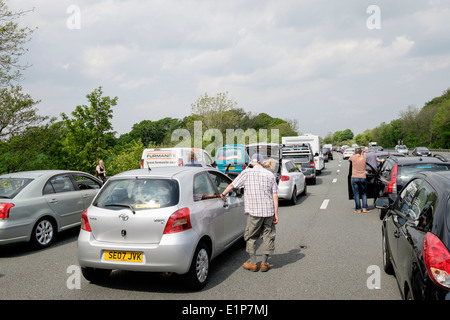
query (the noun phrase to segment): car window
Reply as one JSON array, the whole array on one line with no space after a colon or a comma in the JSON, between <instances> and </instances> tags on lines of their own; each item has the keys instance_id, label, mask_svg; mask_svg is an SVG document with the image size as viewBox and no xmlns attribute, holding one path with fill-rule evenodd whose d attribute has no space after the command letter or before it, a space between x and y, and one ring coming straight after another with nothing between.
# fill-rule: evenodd
<instances>
[{"instance_id":1,"label":"car window","mask_svg":"<svg viewBox=\"0 0 450 320\"><path fill-rule=\"evenodd\" d=\"M417 228L425 232L429 231L431 229L432 225L434 210L437 200L437 195L435 190L425 181L420 187L415 196L413 200L411 209L409 212L413 220L418 220Z\"/></svg>"},{"instance_id":2,"label":"car window","mask_svg":"<svg viewBox=\"0 0 450 320\"><path fill-rule=\"evenodd\" d=\"M443 164L437 163L423 163L425 164L418 163L418 164L402 166L398 175L398 178L404 180L408 180L415 174L419 172L426 171L448 170L450 170L450 165L442 163Z\"/></svg>"},{"instance_id":3,"label":"car window","mask_svg":"<svg viewBox=\"0 0 450 320\"><path fill-rule=\"evenodd\" d=\"M18 178L1 178L0 181L0 198L7 198L11 199L15 197L18 193L30 183L34 179Z\"/></svg>"},{"instance_id":4,"label":"car window","mask_svg":"<svg viewBox=\"0 0 450 320\"><path fill-rule=\"evenodd\" d=\"M207 174L202 172L203 173L198 174L194 176L193 189L193 193L194 201L204 200L215 196L216 194L214 187L212 184L210 179L209 179Z\"/></svg>"},{"instance_id":5,"label":"car window","mask_svg":"<svg viewBox=\"0 0 450 320\"><path fill-rule=\"evenodd\" d=\"M300 172L300 170L298 168L294 163L290 162L291 169L290 167L289 172Z\"/></svg>"},{"instance_id":6,"label":"car window","mask_svg":"<svg viewBox=\"0 0 450 320\"><path fill-rule=\"evenodd\" d=\"M93 179L87 176L83 175L74 174L72 175L75 181L76 186L81 190L92 189L99 189L101 188L101 184Z\"/></svg>"},{"instance_id":7,"label":"car window","mask_svg":"<svg viewBox=\"0 0 450 320\"><path fill-rule=\"evenodd\" d=\"M49 179L45 185L43 190L43 194L63 193L64 192L74 191L75 189L73 184L69 176L67 175L63 175L65 176L56 176Z\"/></svg>"},{"instance_id":8,"label":"car window","mask_svg":"<svg viewBox=\"0 0 450 320\"><path fill-rule=\"evenodd\" d=\"M397 210L406 216L409 212L413 204L413 199L416 193L419 188L419 186L422 181L422 179L415 179L411 181L404 187L399 195L395 210L396 209Z\"/></svg>"},{"instance_id":9,"label":"car window","mask_svg":"<svg viewBox=\"0 0 450 320\"><path fill-rule=\"evenodd\" d=\"M217 172L211 171L208 172L208 173L211 179L218 190L219 194L223 193L226 188L232 181L226 176ZM236 196L236 194L233 189L232 191L228 193L231 196Z\"/></svg>"},{"instance_id":10,"label":"car window","mask_svg":"<svg viewBox=\"0 0 450 320\"><path fill-rule=\"evenodd\" d=\"M205 164L209 166L213 164L214 161L212 159L208 153L204 152L203 151L204 155L204 158Z\"/></svg>"},{"instance_id":11,"label":"car window","mask_svg":"<svg viewBox=\"0 0 450 320\"><path fill-rule=\"evenodd\" d=\"M392 169L394 165L394 163L392 161L386 160L384 164L381 169L380 174L383 177L387 179L389 179Z\"/></svg>"},{"instance_id":12,"label":"car window","mask_svg":"<svg viewBox=\"0 0 450 320\"><path fill-rule=\"evenodd\" d=\"M179 185L177 181L172 179L160 179L140 178L138 179L121 179L109 181L100 192L94 204L99 207L107 207L113 209L123 209L124 204L130 206L134 209L139 210L154 209L173 206L178 204L179 200Z\"/></svg>"}]
</instances>

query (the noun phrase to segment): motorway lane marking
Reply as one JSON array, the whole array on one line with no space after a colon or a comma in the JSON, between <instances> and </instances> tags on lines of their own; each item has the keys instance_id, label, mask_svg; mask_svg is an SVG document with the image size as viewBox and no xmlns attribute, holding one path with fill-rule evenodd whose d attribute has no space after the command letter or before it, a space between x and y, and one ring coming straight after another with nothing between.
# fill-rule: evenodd
<instances>
[{"instance_id":1,"label":"motorway lane marking","mask_svg":"<svg viewBox=\"0 0 450 320\"><path fill-rule=\"evenodd\" d=\"M337 182L337 178L334 178L332 181L332 183L336 183Z\"/></svg>"},{"instance_id":2,"label":"motorway lane marking","mask_svg":"<svg viewBox=\"0 0 450 320\"><path fill-rule=\"evenodd\" d=\"M322 204L320 208L320 209L324 209L323 210L327 208L329 201L329 199L325 199Z\"/></svg>"}]
</instances>

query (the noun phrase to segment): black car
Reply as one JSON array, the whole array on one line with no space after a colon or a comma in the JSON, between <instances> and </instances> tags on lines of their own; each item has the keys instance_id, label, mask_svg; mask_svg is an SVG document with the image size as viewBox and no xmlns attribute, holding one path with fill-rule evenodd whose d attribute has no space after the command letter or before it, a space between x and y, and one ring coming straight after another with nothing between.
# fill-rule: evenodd
<instances>
[{"instance_id":1,"label":"black car","mask_svg":"<svg viewBox=\"0 0 450 320\"><path fill-rule=\"evenodd\" d=\"M430 156L432 155L429 149L425 147L415 147L411 154L415 156Z\"/></svg>"},{"instance_id":2,"label":"black car","mask_svg":"<svg viewBox=\"0 0 450 320\"><path fill-rule=\"evenodd\" d=\"M389 210L382 222L382 236L383 266L385 271L390 274L395 274L402 297L409 300L415 299L419 300L438 299L450 300L450 171L419 172L408 182L399 194L395 202L390 204L388 198L381 198L376 201L377 207Z\"/></svg>"},{"instance_id":3,"label":"black car","mask_svg":"<svg viewBox=\"0 0 450 320\"><path fill-rule=\"evenodd\" d=\"M333 160L333 158L332 149L330 148L325 147L323 148L322 149L322 153L324 156L325 158L325 154L327 156L328 160Z\"/></svg>"},{"instance_id":4,"label":"black car","mask_svg":"<svg viewBox=\"0 0 450 320\"><path fill-rule=\"evenodd\" d=\"M429 157L416 157L411 156L407 157L401 156L389 156L384 162L379 172L375 182L376 186L372 187L376 190L377 195L375 198L389 197L391 203L396 200L397 195L413 175L419 172L425 171L450 170L450 163L441 158ZM387 212L384 210L380 210L380 219L382 219Z\"/></svg>"}]
</instances>

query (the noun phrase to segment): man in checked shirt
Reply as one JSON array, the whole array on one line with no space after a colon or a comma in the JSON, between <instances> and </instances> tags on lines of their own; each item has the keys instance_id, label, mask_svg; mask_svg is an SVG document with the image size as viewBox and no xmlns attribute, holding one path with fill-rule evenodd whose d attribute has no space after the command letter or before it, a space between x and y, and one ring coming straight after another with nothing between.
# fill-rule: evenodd
<instances>
[{"instance_id":1,"label":"man in checked shirt","mask_svg":"<svg viewBox=\"0 0 450 320\"><path fill-rule=\"evenodd\" d=\"M274 174L262 166L264 159L262 155L257 153L252 156L251 163L254 168L248 168L241 172L235 179L224 191L221 195L222 200L226 201L225 195L234 188L244 187L244 197L245 211L248 215L244 238L246 242L246 251L250 254L250 259L242 265L245 269L253 271L258 271L256 259L256 242L262 235L262 260L260 268L262 272L268 271L270 267L268 260L269 255L273 253L275 248L274 242L276 233L275 226L278 222L278 188Z\"/></svg>"}]
</instances>

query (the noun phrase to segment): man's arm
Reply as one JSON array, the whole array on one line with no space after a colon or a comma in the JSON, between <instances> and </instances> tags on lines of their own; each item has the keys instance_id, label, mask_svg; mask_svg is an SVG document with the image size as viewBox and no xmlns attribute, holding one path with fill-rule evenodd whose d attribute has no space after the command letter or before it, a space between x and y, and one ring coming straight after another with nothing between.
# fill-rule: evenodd
<instances>
[{"instance_id":1,"label":"man's arm","mask_svg":"<svg viewBox=\"0 0 450 320\"><path fill-rule=\"evenodd\" d=\"M278 223L278 194L276 193L272 193L273 200L274 204L274 213L273 223L276 224Z\"/></svg>"}]
</instances>

